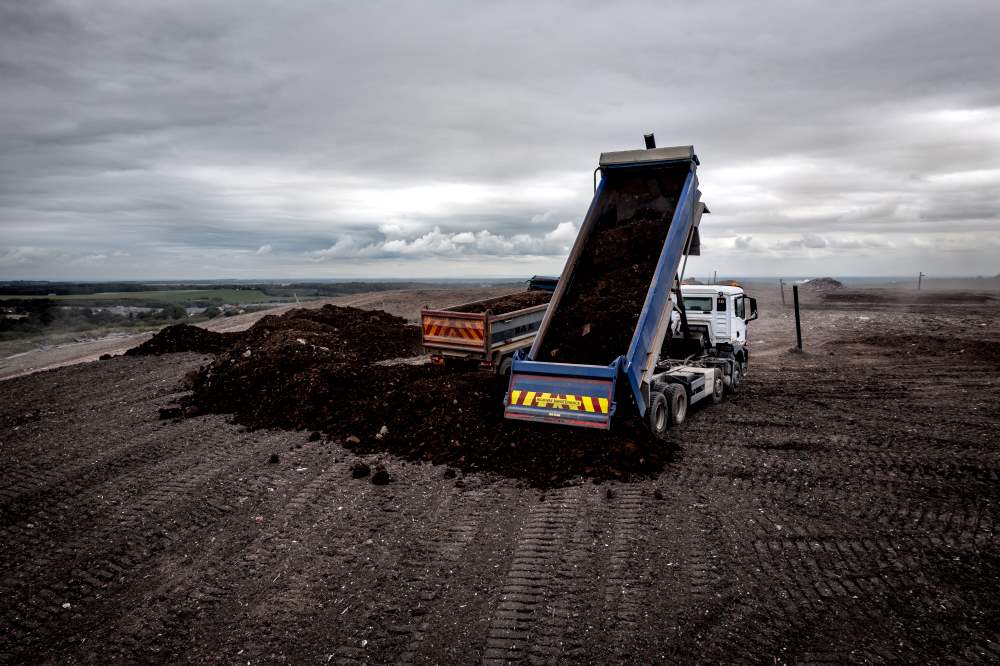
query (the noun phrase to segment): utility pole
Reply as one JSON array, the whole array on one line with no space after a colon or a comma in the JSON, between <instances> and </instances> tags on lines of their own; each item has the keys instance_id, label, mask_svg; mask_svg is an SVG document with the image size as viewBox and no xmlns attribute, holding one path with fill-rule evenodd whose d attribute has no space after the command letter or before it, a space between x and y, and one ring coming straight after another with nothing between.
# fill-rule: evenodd
<instances>
[{"instance_id":1,"label":"utility pole","mask_svg":"<svg viewBox=\"0 0 1000 666\"><path fill-rule=\"evenodd\" d=\"M918 276L918 291L921 290L922 282L922 278L926 276L927 275L919 271Z\"/></svg>"},{"instance_id":2,"label":"utility pole","mask_svg":"<svg viewBox=\"0 0 1000 666\"><path fill-rule=\"evenodd\" d=\"M779 279L780 286L781 290L781 298L782 304L784 307L786 303L785 296L784 283L783 279Z\"/></svg>"},{"instance_id":3,"label":"utility pole","mask_svg":"<svg viewBox=\"0 0 1000 666\"><path fill-rule=\"evenodd\" d=\"M713 274L713 280L712 284L718 284L717 279L717 271L714 271Z\"/></svg>"}]
</instances>

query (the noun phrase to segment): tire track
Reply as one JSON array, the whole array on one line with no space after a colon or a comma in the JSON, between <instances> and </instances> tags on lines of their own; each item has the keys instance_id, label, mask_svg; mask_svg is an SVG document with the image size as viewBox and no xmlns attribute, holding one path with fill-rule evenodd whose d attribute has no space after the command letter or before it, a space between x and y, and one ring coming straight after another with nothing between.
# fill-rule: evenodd
<instances>
[{"instance_id":1,"label":"tire track","mask_svg":"<svg viewBox=\"0 0 1000 666\"><path fill-rule=\"evenodd\" d=\"M407 582L415 590L418 602L408 610L407 624L391 627L390 631L404 638L405 642L394 663L411 664L416 660L426 634L432 628L427 607L437 599L449 568L454 567L478 532L483 513L484 490L474 490L462 494L456 507L452 507L445 525L430 530L439 533L420 540L413 556L402 563L411 574Z\"/></svg>"},{"instance_id":2,"label":"tire track","mask_svg":"<svg viewBox=\"0 0 1000 666\"><path fill-rule=\"evenodd\" d=\"M101 603L125 588L145 563L159 558L171 548L189 548L190 537L228 515L235 508L220 498L206 499L216 478L225 477L230 470L242 464L240 454L246 444L239 438L232 438L229 443L197 456L199 462L183 472L151 487L147 492L110 515L104 511L96 525L82 524L83 530L57 548L48 549L18 561L12 578L5 581L4 592L11 607L18 609L15 626L30 629L34 622L39 620L56 625L71 621L79 623L88 607ZM30 649L32 642L17 645L18 651ZM54 649L56 645L48 644L45 649ZM67 614L66 608L75 609Z\"/></svg>"},{"instance_id":3,"label":"tire track","mask_svg":"<svg viewBox=\"0 0 1000 666\"><path fill-rule=\"evenodd\" d=\"M482 659L483 664L504 664L525 661L532 653L549 655L559 647L551 645L551 633L546 637L541 630L547 598L555 595L558 585L555 575L562 557L563 550L575 524L581 507L582 487L575 486L552 492L545 500L531 508L528 520L518 539L511 563L505 575L500 600L491 620Z\"/></svg>"},{"instance_id":4,"label":"tire track","mask_svg":"<svg viewBox=\"0 0 1000 666\"><path fill-rule=\"evenodd\" d=\"M642 561L648 505L645 489L632 485L618 487L614 498L612 536L609 562L605 580L602 616L606 622L611 621L608 629L615 655L620 661L630 654L629 646L635 644L635 638L640 627L639 620L644 611L644 603L649 586L649 578Z\"/></svg>"}]
</instances>

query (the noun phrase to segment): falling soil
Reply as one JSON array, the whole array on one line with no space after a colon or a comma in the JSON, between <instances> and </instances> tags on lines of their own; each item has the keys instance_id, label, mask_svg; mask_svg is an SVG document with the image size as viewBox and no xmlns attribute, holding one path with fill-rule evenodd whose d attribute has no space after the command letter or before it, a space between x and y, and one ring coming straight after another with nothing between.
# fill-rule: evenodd
<instances>
[{"instance_id":1,"label":"falling soil","mask_svg":"<svg viewBox=\"0 0 1000 666\"><path fill-rule=\"evenodd\" d=\"M495 315L499 315L547 303L548 303L553 293L549 292L536 290L516 293L494 298L461 305L449 308L450 311L465 313L479 313L488 311Z\"/></svg>"},{"instance_id":2,"label":"falling soil","mask_svg":"<svg viewBox=\"0 0 1000 666\"><path fill-rule=\"evenodd\" d=\"M640 178L633 174L610 172L606 177L604 205L590 239L585 246L557 310L553 315L537 359L558 362L606 365L627 352L655 270L685 178L689 172L688 165L660 170Z\"/></svg>"},{"instance_id":3,"label":"falling soil","mask_svg":"<svg viewBox=\"0 0 1000 666\"><path fill-rule=\"evenodd\" d=\"M404 458L452 465L467 471L490 471L526 480L540 486L562 483L575 476L586 476L598 479L624 479L655 474L669 461L673 451L666 444L652 439L642 425L629 418L620 417L613 432L506 420L503 416L504 385L482 372L455 372L435 367L413 368L405 379L378 383L381 390L357 396L335 421L329 421L326 426L342 435L350 433L361 440L351 448L362 453L389 451ZM384 436L377 436L383 424L389 430Z\"/></svg>"},{"instance_id":4,"label":"falling soil","mask_svg":"<svg viewBox=\"0 0 1000 666\"><path fill-rule=\"evenodd\" d=\"M651 439L641 425L622 417L613 432L513 422L503 419L503 398L506 387L487 373L427 365L377 363L419 353L419 333L402 319L380 312L327 306L319 310L299 310L262 319L213 362L202 367L193 379L193 393L184 400L185 413L234 413L236 421L252 428L279 428L322 431L359 453L388 452L407 459L452 465L466 471L490 471L525 480L535 485L560 484L575 476L622 479L657 473L672 454L668 446Z\"/></svg>"},{"instance_id":5,"label":"falling soil","mask_svg":"<svg viewBox=\"0 0 1000 666\"><path fill-rule=\"evenodd\" d=\"M183 324L165 327L150 339L139 345L126 351L126 355L133 356L154 355L183 352L194 352L210 354L219 353L229 348L239 340L242 334L238 333L222 333L210 331L199 327Z\"/></svg>"}]
</instances>

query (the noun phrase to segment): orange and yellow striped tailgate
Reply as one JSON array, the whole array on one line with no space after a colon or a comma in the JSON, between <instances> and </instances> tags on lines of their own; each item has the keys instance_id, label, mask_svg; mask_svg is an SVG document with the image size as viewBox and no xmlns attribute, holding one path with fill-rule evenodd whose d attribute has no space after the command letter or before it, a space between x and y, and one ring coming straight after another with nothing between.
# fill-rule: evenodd
<instances>
[{"instance_id":1,"label":"orange and yellow striped tailgate","mask_svg":"<svg viewBox=\"0 0 1000 666\"><path fill-rule=\"evenodd\" d=\"M424 344L433 346L437 344L452 347L460 347L479 350L486 348L486 327L484 319L472 319L424 314L422 318L422 333Z\"/></svg>"},{"instance_id":2,"label":"orange and yellow striped tailgate","mask_svg":"<svg viewBox=\"0 0 1000 666\"><path fill-rule=\"evenodd\" d=\"M614 409L612 401L614 390L613 376L606 379L591 377L544 375L519 372L515 369L512 375L506 400L505 418L560 423L570 425L606 429L610 427L611 416ZM515 361L515 368L525 362Z\"/></svg>"}]
</instances>

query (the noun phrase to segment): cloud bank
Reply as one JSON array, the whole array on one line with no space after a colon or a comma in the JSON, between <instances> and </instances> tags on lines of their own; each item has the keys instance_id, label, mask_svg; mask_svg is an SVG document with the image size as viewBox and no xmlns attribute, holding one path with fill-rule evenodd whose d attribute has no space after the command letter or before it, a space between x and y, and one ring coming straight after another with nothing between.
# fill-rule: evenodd
<instances>
[{"instance_id":1,"label":"cloud bank","mask_svg":"<svg viewBox=\"0 0 1000 666\"><path fill-rule=\"evenodd\" d=\"M591 197L591 173L600 151L640 147L642 132L656 130L659 145L694 144L702 160L701 184L713 212L702 224L703 254L689 270L733 274L993 274L1000 271L1000 63L993 45L1000 22L1000 5L977 2L932 3L892 0L872 5L788 1L750 7L732 3L496 4L330 3L40 0L0 5L0 278L380 277L502 275L558 272Z\"/></svg>"}]
</instances>

